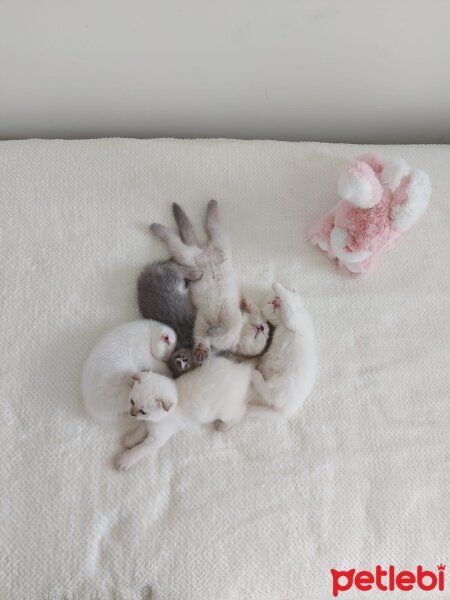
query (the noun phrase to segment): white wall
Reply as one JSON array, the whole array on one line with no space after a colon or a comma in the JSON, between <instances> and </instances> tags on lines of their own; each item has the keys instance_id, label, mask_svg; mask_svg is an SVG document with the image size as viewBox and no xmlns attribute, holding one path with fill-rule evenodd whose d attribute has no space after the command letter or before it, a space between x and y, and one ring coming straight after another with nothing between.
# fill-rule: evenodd
<instances>
[{"instance_id":1,"label":"white wall","mask_svg":"<svg viewBox=\"0 0 450 600\"><path fill-rule=\"evenodd\" d=\"M211 136L387 142L450 142L450 1L444 0L0 0L0 136L4 138L22 137L161 136Z\"/></svg>"}]
</instances>

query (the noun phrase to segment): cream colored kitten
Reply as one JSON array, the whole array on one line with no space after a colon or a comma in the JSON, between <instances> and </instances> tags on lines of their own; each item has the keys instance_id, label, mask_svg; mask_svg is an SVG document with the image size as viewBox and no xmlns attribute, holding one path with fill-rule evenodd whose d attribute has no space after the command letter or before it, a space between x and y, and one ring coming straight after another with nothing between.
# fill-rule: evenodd
<instances>
[{"instance_id":1,"label":"cream colored kitten","mask_svg":"<svg viewBox=\"0 0 450 600\"><path fill-rule=\"evenodd\" d=\"M212 356L208 362L200 368L189 372L174 380L155 373L140 373L140 383L135 386L130 398L129 410L131 415L141 422L137 428L125 436L124 444L127 449L120 457L117 466L119 470L127 470L148 454L156 451L168 441L178 431L199 424L214 423L217 429L223 430L239 422L246 414L247 402L253 365L251 361L237 363L224 358ZM150 416L151 407L162 401L171 407L162 420L156 423Z\"/></svg>"},{"instance_id":2,"label":"cream colored kitten","mask_svg":"<svg viewBox=\"0 0 450 600\"><path fill-rule=\"evenodd\" d=\"M280 415L288 417L298 410L312 390L316 378L317 366L316 344L313 323L310 315L305 309L299 296L294 292L287 289L277 282L273 287L275 293L270 295L262 307L263 315L275 328L271 345L260 361L258 369L252 372L252 383L257 396L252 395L251 402L248 407L248 416L273 416Z\"/></svg>"},{"instance_id":3,"label":"cream colored kitten","mask_svg":"<svg viewBox=\"0 0 450 600\"><path fill-rule=\"evenodd\" d=\"M219 220L217 201L211 200L207 207L205 228L208 235L208 243L201 247L197 242L189 219L178 205L174 205L174 212L179 227L188 243L184 243L179 235L160 224L152 224L150 230L166 243L172 256L178 263L201 269L203 273L201 279L191 282L189 289L192 301L197 311L194 329L194 358L197 364L201 364L207 359L211 345L220 350L228 350L248 356L255 356L263 351L267 343L269 328L257 306L246 299L242 304L242 311L240 304L240 293L238 276L232 264L230 240Z\"/></svg>"}]
</instances>

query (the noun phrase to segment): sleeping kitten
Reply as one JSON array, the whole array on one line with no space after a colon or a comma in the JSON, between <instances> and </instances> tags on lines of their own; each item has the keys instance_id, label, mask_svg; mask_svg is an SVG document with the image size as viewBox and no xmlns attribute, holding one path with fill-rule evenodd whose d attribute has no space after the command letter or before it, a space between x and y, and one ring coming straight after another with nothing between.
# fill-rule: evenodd
<instances>
[{"instance_id":1,"label":"sleeping kitten","mask_svg":"<svg viewBox=\"0 0 450 600\"><path fill-rule=\"evenodd\" d=\"M257 395L252 397L247 412L247 416L273 416L280 415L288 417L298 410L312 390L315 381L317 368L316 344L312 318L303 306L301 299L295 292L288 290L276 282L273 287L275 293L264 303L262 310L264 316L275 328L271 345L266 354L262 357L258 369L252 372L252 383Z\"/></svg>"},{"instance_id":2,"label":"sleeping kitten","mask_svg":"<svg viewBox=\"0 0 450 600\"><path fill-rule=\"evenodd\" d=\"M193 355L191 349L193 345L193 331L195 320L195 310L190 299L188 288L189 282L199 279L202 275L201 269L179 265L172 260L159 261L146 266L140 275L137 282L138 302L140 311L143 317L156 320L169 326L177 333L177 348L169 360L168 365L175 378L194 367Z\"/></svg>"},{"instance_id":3,"label":"sleeping kitten","mask_svg":"<svg viewBox=\"0 0 450 600\"><path fill-rule=\"evenodd\" d=\"M154 262L146 266L141 273L137 282L138 305L142 316L146 319L151 319L168 325L177 333L177 348L190 348L193 344L193 330L195 319L195 309L190 299L188 287L189 282L200 279L202 275L201 269L179 265L172 260Z\"/></svg>"},{"instance_id":4,"label":"sleeping kitten","mask_svg":"<svg viewBox=\"0 0 450 600\"><path fill-rule=\"evenodd\" d=\"M195 319L195 309L190 299L188 288L190 282L201 278L202 272L198 267L179 265L173 260L159 261L146 266L139 276L137 284L138 303L142 316L147 319L152 319L168 325L177 333L177 348L191 348L193 344L193 331ZM178 228L180 238L184 244L196 244L192 225L185 214L178 205L174 203L173 212Z\"/></svg>"},{"instance_id":5,"label":"sleeping kitten","mask_svg":"<svg viewBox=\"0 0 450 600\"><path fill-rule=\"evenodd\" d=\"M153 319L170 326L177 333L177 348L168 361L168 365L175 378L194 367L193 354L191 350L193 343L193 332L196 311L191 301L188 289L190 281L201 279L202 271L197 268L178 264L172 260L160 261L147 265L141 273L137 282L138 305L143 318ZM181 240L185 243L190 243L193 233L191 225L183 211L177 205L173 205L173 211Z\"/></svg>"},{"instance_id":6,"label":"sleeping kitten","mask_svg":"<svg viewBox=\"0 0 450 600\"><path fill-rule=\"evenodd\" d=\"M133 395L140 382L138 373L145 370L153 371L162 375L170 375L170 371L166 363L176 346L176 333L169 327L152 320L139 320L121 325L104 336L91 351L85 363L82 376L82 393L86 410L92 418L101 422L114 420L124 414L128 414L130 391ZM156 420L162 418L169 409L169 405L155 401L147 406L148 419Z\"/></svg>"},{"instance_id":7,"label":"sleeping kitten","mask_svg":"<svg viewBox=\"0 0 450 600\"><path fill-rule=\"evenodd\" d=\"M162 225L154 223L150 226L151 231L167 244L171 254L178 263L202 270L203 275L200 279L193 281L190 286L190 294L192 302L197 311L194 328L194 359L197 365L203 363L208 357L211 345L220 350L230 350L246 356L255 356L263 351L267 342L269 331L268 325L263 320L259 308L250 301L245 300L240 308L240 298L238 276L232 265L230 240L219 220L217 202L211 199L207 207L205 228L209 239L205 246L200 246L196 239L192 226L187 216L177 204L173 205L175 217L180 230L180 236Z\"/></svg>"},{"instance_id":8,"label":"sleeping kitten","mask_svg":"<svg viewBox=\"0 0 450 600\"><path fill-rule=\"evenodd\" d=\"M140 380L130 397L130 414L141 421L140 425L124 437L124 444L127 449L121 456L117 464L118 469L124 471L130 468L146 455L159 449L177 432L194 425L214 422L216 429L224 430L238 422L245 416L253 361L238 364L225 358L213 356L202 368L193 370L174 381L155 373L140 373ZM171 407L162 420L156 423L149 415L152 407L160 400Z\"/></svg>"}]
</instances>

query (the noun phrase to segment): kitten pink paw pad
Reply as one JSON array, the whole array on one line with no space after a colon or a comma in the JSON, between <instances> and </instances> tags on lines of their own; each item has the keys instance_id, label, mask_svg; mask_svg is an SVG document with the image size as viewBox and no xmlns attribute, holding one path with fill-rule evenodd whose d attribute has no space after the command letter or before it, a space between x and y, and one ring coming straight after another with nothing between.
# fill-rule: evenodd
<instances>
[{"instance_id":1,"label":"kitten pink paw pad","mask_svg":"<svg viewBox=\"0 0 450 600\"><path fill-rule=\"evenodd\" d=\"M209 351L206 347L205 347L201 345L197 346L194 352L194 359L196 364L198 365L202 364L208 359Z\"/></svg>"}]
</instances>

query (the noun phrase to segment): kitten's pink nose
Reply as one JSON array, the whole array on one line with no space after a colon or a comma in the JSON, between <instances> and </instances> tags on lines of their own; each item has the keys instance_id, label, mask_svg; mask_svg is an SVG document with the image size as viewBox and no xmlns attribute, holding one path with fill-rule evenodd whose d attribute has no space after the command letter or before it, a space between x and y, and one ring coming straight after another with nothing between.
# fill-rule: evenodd
<instances>
[{"instance_id":1,"label":"kitten's pink nose","mask_svg":"<svg viewBox=\"0 0 450 600\"><path fill-rule=\"evenodd\" d=\"M272 302L273 308L275 309L280 308L280 303L278 299L274 299Z\"/></svg>"}]
</instances>

